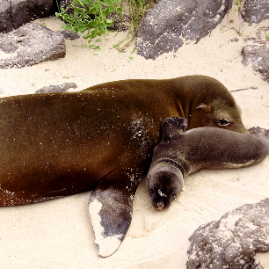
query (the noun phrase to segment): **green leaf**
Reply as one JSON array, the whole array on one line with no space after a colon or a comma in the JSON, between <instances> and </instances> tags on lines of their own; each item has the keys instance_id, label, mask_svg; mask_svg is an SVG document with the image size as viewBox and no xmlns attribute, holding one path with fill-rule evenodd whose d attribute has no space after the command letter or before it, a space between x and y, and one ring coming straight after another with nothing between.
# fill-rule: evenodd
<instances>
[{"instance_id":1,"label":"green leaf","mask_svg":"<svg viewBox=\"0 0 269 269\"><path fill-rule=\"evenodd\" d=\"M108 5L106 6L111 6L112 4L113 3L109 0L104 0L104 2Z\"/></svg>"},{"instance_id":2,"label":"green leaf","mask_svg":"<svg viewBox=\"0 0 269 269\"><path fill-rule=\"evenodd\" d=\"M116 8L117 13L122 14L123 10L122 8Z\"/></svg>"},{"instance_id":3,"label":"green leaf","mask_svg":"<svg viewBox=\"0 0 269 269\"><path fill-rule=\"evenodd\" d=\"M269 40L269 36L267 35L264 37L268 40Z\"/></svg>"},{"instance_id":4,"label":"green leaf","mask_svg":"<svg viewBox=\"0 0 269 269\"><path fill-rule=\"evenodd\" d=\"M91 37L91 32L88 32L87 34L82 37L85 39L87 39Z\"/></svg>"},{"instance_id":5,"label":"green leaf","mask_svg":"<svg viewBox=\"0 0 269 269\"><path fill-rule=\"evenodd\" d=\"M85 4L87 5L91 3L91 1L89 0L82 0L84 3Z\"/></svg>"},{"instance_id":6,"label":"green leaf","mask_svg":"<svg viewBox=\"0 0 269 269\"><path fill-rule=\"evenodd\" d=\"M109 15L109 10L108 9L104 9L102 12L102 15L105 17Z\"/></svg>"},{"instance_id":7,"label":"green leaf","mask_svg":"<svg viewBox=\"0 0 269 269\"><path fill-rule=\"evenodd\" d=\"M78 31L82 33L84 33L87 29L85 25L86 24L81 23L80 22L77 26Z\"/></svg>"},{"instance_id":8,"label":"green leaf","mask_svg":"<svg viewBox=\"0 0 269 269\"><path fill-rule=\"evenodd\" d=\"M94 14L96 14L100 11L95 7L94 7L90 9L89 12L89 13Z\"/></svg>"},{"instance_id":9,"label":"green leaf","mask_svg":"<svg viewBox=\"0 0 269 269\"><path fill-rule=\"evenodd\" d=\"M73 30L73 28L71 24L66 24L65 27L66 30L71 31Z\"/></svg>"},{"instance_id":10,"label":"green leaf","mask_svg":"<svg viewBox=\"0 0 269 269\"><path fill-rule=\"evenodd\" d=\"M111 19L106 19L106 23L109 24L113 24L113 20Z\"/></svg>"},{"instance_id":11,"label":"green leaf","mask_svg":"<svg viewBox=\"0 0 269 269\"><path fill-rule=\"evenodd\" d=\"M75 0L74 3L76 3L83 7L84 7L85 4L80 0Z\"/></svg>"},{"instance_id":12,"label":"green leaf","mask_svg":"<svg viewBox=\"0 0 269 269\"><path fill-rule=\"evenodd\" d=\"M115 8L112 6L111 5L108 9L109 14L110 13L114 12Z\"/></svg>"},{"instance_id":13,"label":"green leaf","mask_svg":"<svg viewBox=\"0 0 269 269\"><path fill-rule=\"evenodd\" d=\"M102 42L101 38L99 38L95 41L98 42Z\"/></svg>"}]
</instances>

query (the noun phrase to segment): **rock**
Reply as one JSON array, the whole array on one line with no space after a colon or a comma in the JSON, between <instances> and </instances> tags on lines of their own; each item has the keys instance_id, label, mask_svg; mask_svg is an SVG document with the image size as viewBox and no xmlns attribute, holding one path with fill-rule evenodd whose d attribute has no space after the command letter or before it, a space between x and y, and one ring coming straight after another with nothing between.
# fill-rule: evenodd
<instances>
[{"instance_id":1,"label":"rock","mask_svg":"<svg viewBox=\"0 0 269 269\"><path fill-rule=\"evenodd\" d=\"M13 67L18 68L29 66L45 61L50 60L56 60L60 58L65 57L66 51L65 43L63 35L60 33L51 31L51 30L39 24L35 23L29 23L10 33L0 35L0 49L6 53L16 53L8 58L0 59L0 68L9 68Z\"/></svg>"},{"instance_id":2,"label":"rock","mask_svg":"<svg viewBox=\"0 0 269 269\"><path fill-rule=\"evenodd\" d=\"M245 66L251 63L252 65L253 70L261 74L263 79L269 82L269 48L265 44L263 45L247 45L243 48L241 53L243 57L242 62Z\"/></svg>"},{"instance_id":3,"label":"rock","mask_svg":"<svg viewBox=\"0 0 269 269\"><path fill-rule=\"evenodd\" d=\"M227 268L242 269L247 268L251 269L258 268L263 268L255 262L255 254L259 252L265 253L269 251L269 197L259 203L245 205L225 214L219 221L215 221L201 226L197 229L189 239L192 242L188 251L187 269L210 268L220 269Z\"/></svg>"},{"instance_id":4,"label":"rock","mask_svg":"<svg viewBox=\"0 0 269 269\"><path fill-rule=\"evenodd\" d=\"M14 28L16 29L22 25L38 18L45 17L53 14L54 9L54 5L53 0L0 0L0 32L9 32Z\"/></svg>"},{"instance_id":5,"label":"rock","mask_svg":"<svg viewBox=\"0 0 269 269\"><path fill-rule=\"evenodd\" d=\"M3 32L8 32L12 30L13 28L13 26L11 18L11 7L9 2L7 1L9 0L0 0L0 33Z\"/></svg>"},{"instance_id":6,"label":"rock","mask_svg":"<svg viewBox=\"0 0 269 269\"><path fill-rule=\"evenodd\" d=\"M68 89L73 88L77 88L77 85L74 83L65 83L58 85L54 85L46 86L34 92L37 93L49 93L54 92L52 93L59 92L66 92Z\"/></svg>"},{"instance_id":7,"label":"rock","mask_svg":"<svg viewBox=\"0 0 269 269\"><path fill-rule=\"evenodd\" d=\"M16 29L22 25L28 22L35 20L35 19L51 15L53 10L53 0L23 0L25 1L19 0L10 0L11 4L11 15L13 23L13 27Z\"/></svg>"},{"instance_id":8,"label":"rock","mask_svg":"<svg viewBox=\"0 0 269 269\"><path fill-rule=\"evenodd\" d=\"M71 40L75 40L80 38L80 35L75 33L72 31L65 30L62 30L58 32L61 33L64 37L66 39Z\"/></svg>"},{"instance_id":9,"label":"rock","mask_svg":"<svg viewBox=\"0 0 269 269\"><path fill-rule=\"evenodd\" d=\"M66 9L66 14L72 14L74 13L74 9L70 7L69 7L72 1L73 0L58 0L58 3L59 7L64 9L65 11Z\"/></svg>"},{"instance_id":10,"label":"rock","mask_svg":"<svg viewBox=\"0 0 269 269\"><path fill-rule=\"evenodd\" d=\"M267 0L246 0L244 5L243 12L242 14L245 21L249 23L258 23L269 18L269 1Z\"/></svg>"},{"instance_id":11,"label":"rock","mask_svg":"<svg viewBox=\"0 0 269 269\"><path fill-rule=\"evenodd\" d=\"M150 10L142 22L138 32L136 45L137 47L137 53L148 59L155 59L162 54L173 51L175 52L183 45L184 41L193 41L198 42L199 40L207 35L220 23L230 7L229 0L178 0L161 0Z\"/></svg>"}]
</instances>

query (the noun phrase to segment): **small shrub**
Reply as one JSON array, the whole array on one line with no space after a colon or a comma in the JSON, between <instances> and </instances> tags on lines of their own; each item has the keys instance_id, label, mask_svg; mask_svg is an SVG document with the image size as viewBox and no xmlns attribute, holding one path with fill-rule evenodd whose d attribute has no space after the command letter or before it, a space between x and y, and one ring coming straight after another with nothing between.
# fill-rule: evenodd
<instances>
[{"instance_id":1,"label":"small shrub","mask_svg":"<svg viewBox=\"0 0 269 269\"><path fill-rule=\"evenodd\" d=\"M76 33L84 34L84 38L89 39L88 43L97 36L100 36L107 33L117 17L117 20L121 18L123 12L122 5L123 0L73 0L67 8L58 8L61 12L54 14L58 17L64 20L66 24L63 28L70 31L72 30ZM129 6L130 26L128 33L126 38L117 44L113 47L123 50L131 43L133 39L136 35L139 29L140 23L142 19L145 15L145 11L147 4L144 0L127 0ZM131 33L131 40L126 41ZM119 48L121 44L125 44L120 48ZM74 12L67 12L71 10Z\"/></svg>"},{"instance_id":2,"label":"small shrub","mask_svg":"<svg viewBox=\"0 0 269 269\"><path fill-rule=\"evenodd\" d=\"M122 8L118 6L118 3L122 2L122 0L97 0L93 1L89 0L75 0L70 3L70 5L65 9L61 7L59 13L57 12L54 14L58 17L62 19L66 22L64 28L70 31L72 30L76 33L81 33L85 39L89 39L89 42L97 36L100 36L108 32L108 28L112 26L114 22L113 15L111 18L111 14L114 14L114 17L118 16L122 14ZM69 14L66 12L71 9L75 11Z\"/></svg>"}]
</instances>

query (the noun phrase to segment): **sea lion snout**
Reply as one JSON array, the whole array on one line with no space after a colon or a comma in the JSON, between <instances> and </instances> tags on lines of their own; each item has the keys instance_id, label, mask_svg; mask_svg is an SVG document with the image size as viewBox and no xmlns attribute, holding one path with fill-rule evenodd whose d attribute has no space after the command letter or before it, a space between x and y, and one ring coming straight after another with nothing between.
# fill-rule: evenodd
<instances>
[{"instance_id":1,"label":"sea lion snout","mask_svg":"<svg viewBox=\"0 0 269 269\"><path fill-rule=\"evenodd\" d=\"M147 176L147 188L151 198L152 204L156 210L160 211L167 208L180 192L182 191L184 182L182 173L178 168L164 162L155 164L151 167L149 172Z\"/></svg>"}]
</instances>

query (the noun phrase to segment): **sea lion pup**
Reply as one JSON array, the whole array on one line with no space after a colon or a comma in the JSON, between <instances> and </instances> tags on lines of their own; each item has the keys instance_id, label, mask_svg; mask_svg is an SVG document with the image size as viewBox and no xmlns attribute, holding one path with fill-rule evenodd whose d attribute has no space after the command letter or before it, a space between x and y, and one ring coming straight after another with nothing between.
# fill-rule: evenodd
<instances>
[{"instance_id":1,"label":"sea lion pup","mask_svg":"<svg viewBox=\"0 0 269 269\"><path fill-rule=\"evenodd\" d=\"M154 149L152 161L147 177L147 187L153 205L158 211L167 208L175 197L181 192L184 184L184 178L191 174L203 169L215 169L240 168L250 166L260 162L268 155L269 149L269 141L260 135L256 134L247 134L211 127L202 127L189 130L185 132L187 125L187 119L171 117L165 120L162 124L162 140Z\"/></svg>"},{"instance_id":2,"label":"sea lion pup","mask_svg":"<svg viewBox=\"0 0 269 269\"><path fill-rule=\"evenodd\" d=\"M89 205L89 210L97 244L99 245L99 254L105 258L116 251L124 237L131 221L133 198L141 177L146 174L150 164L153 149L159 142L159 131L161 123L166 117L187 117L189 121L189 128L204 126L215 126L240 132L247 132L241 120L239 109L229 91L219 82L212 78L201 76L186 77L164 80L133 80L117 81L94 86L77 93L47 93L1 98L0 103L0 146L1 150L0 161L0 206L7 206L29 204L92 190Z\"/></svg>"}]
</instances>

